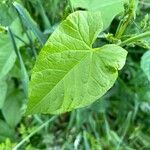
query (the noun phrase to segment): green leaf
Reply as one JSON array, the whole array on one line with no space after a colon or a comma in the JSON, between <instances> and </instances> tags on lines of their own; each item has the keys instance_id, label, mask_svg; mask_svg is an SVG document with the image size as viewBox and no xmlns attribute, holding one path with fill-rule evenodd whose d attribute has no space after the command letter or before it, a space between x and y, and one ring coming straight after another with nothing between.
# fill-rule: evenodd
<instances>
[{"instance_id":1,"label":"green leaf","mask_svg":"<svg viewBox=\"0 0 150 150\"><path fill-rule=\"evenodd\" d=\"M0 4L0 25L4 26L8 26L11 25L11 24L15 19L17 15L17 14L14 8L13 7L12 2L7 2L7 3L3 1L1 1Z\"/></svg>"},{"instance_id":2,"label":"green leaf","mask_svg":"<svg viewBox=\"0 0 150 150\"><path fill-rule=\"evenodd\" d=\"M0 79L4 78L4 76L6 76L9 71L10 71L14 64L16 59L16 56L11 43L9 39L9 38L8 34L2 33L0 33Z\"/></svg>"},{"instance_id":3,"label":"green leaf","mask_svg":"<svg viewBox=\"0 0 150 150\"><path fill-rule=\"evenodd\" d=\"M91 48L98 35L103 29L102 25L101 12L95 12L77 11L69 16L65 21L61 23L58 29L53 33L44 47L41 52L38 58L35 66L33 70L29 93L29 101L27 110L27 114L42 113L48 113L55 114L70 111L76 108L87 106L92 103L106 93L113 85L118 75L118 71L122 68L125 63L127 52L119 46L115 45L106 45L102 47L98 48Z\"/></svg>"},{"instance_id":4,"label":"green leaf","mask_svg":"<svg viewBox=\"0 0 150 150\"><path fill-rule=\"evenodd\" d=\"M13 47L12 42L10 38L8 33L6 32L7 33L3 32L0 32L0 79L3 79L8 73L12 68L13 67L16 60L16 55ZM20 37L26 41L27 41L27 37L24 35L22 30L23 30L20 23L19 19L18 18L14 20L10 27L11 27L11 28L15 34L16 35L19 37ZM16 40L17 46L18 48L22 46L24 43L20 42L22 41Z\"/></svg>"},{"instance_id":5,"label":"green leaf","mask_svg":"<svg viewBox=\"0 0 150 150\"><path fill-rule=\"evenodd\" d=\"M3 141L7 139L8 138L14 139L13 138L15 137L15 133L14 130L9 127L7 123L0 119L0 141Z\"/></svg>"},{"instance_id":6,"label":"green leaf","mask_svg":"<svg viewBox=\"0 0 150 150\"><path fill-rule=\"evenodd\" d=\"M6 82L2 80L1 82L0 80L0 110L2 108L6 97L7 89L7 83Z\"/></svg>"},{"instance_id":7,"label":"green leaf","mask_svg":"<svg viewBox=\"0 0 150 150\"><path fill-rule=\"evenodd\" d=\"M149 81L150 81L150 51L148 51L142 56L141 63L141 67L146 75Z\"/></svg>"},{"instance_id":8,"label":"green leaf","mask_svg":"<svg viewBox=\"0 0 150 150\"><path fill-rule=\"evenodd\" d=\"M93 11L97 10L95 11L101 11L102 15L102 17L104 25L104 30L108 27L114 18L115 16L124 11L124 2L128 0L70 0L74 8L82 8Z\"/></svg>"},{"instance_id":9,"label":"green leaf","mask_svg":"<svg viewBox=\"0 0 150 150\"><path fill-rule=\"evenodd\" d=\"M23 99L23 93L19 91L19 92L17 91L12 93L7 97L7 98L2 109L2 112L5 119L8 125L13 128L18 124L22 116L21 105L22 107Z\"/></svg>"},{"instance_id":10,"label":"green leaf","mask_svg":"<svg viewBox=\"0 0 150 150\"><path fill-rule=\"evenodd\" d=\"M33 20L28 12L23 6L16 2L13 3L13 4L16 9L20 15L20 16L22 19L22 20L27 28L32 30L32 31L38 39L41 44L43 45L45 42L46 38L43 33L39 30L35 21Z\"/></svg>"}]
</instances>

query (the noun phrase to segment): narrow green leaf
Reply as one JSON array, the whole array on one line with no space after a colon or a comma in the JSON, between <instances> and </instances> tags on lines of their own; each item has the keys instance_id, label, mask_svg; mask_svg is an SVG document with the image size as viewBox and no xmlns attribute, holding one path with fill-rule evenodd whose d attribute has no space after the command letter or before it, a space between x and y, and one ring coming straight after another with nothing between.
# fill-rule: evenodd
<instances>
[{"instance_id":1,"label":"narrow green leaf","mask_svg":"<svg viewBox=\"0 0 150 150\"><path fill-rule=\"evenodd\" d=\"M4 141L8 138L12 139L13 138L15 137L15 133L14 130L9 127L7 123L0 119L0 141Z\"/></svg>"},{"instance_id":2,"label":"narrow green leaf","mask_svg":"<svg viewBox=\"0 0 150 150\"><path fill-rule=\"evenodd\" d=\"M23 6L16 2L13 3L13 4L20 15L20 16L22 19L27 28L31 29L32 31L38 39L41 44L43 45L44 44L46 39L42 33L38 28L34 20L33 20L28 12Z\"/></svg>"},{"instance_id":3,"label":"narrow green leaf","mask_svg":"<svg viewBox=\"0 0 150 150\"><path fill-rule=\"evenodd\" d=\"M42 113L47 113L56 114L65 112L70 111L76 108L87 106L92 103L106 93L113 85L118 75L118 71L124 66L126 58L127 52L119 46L113 44L104 46L99 48L91 48L98 35L103 29L102 21L100 12L94 12L78 11L71 14L65 21L61 23L59 27L52 35L42 50L38 58L35 66L33 70L29 93L29 101L27 110L27 114Z\"/></svg>"},{"instance_id":4,"label":"narrow green leaf","mask_svg":"<svg viewBox=\"0 0 150 150\"><path fill-rule=\"evenodd\" d=\"M16 58L16 56L11 43L9 39L9 36L8 35L4 33L0 33L0 79L4 78L11 69L13 66L15 62Z\"/></svg>"},{"instance_id":5,"label":"narrow green leaf","mask_svg":"<svg viewBox=\"0 0 150 150\"><path fill-rule=\"evenodd\" d=\"M8 73L12 68L13 67L16 60L16 55L12 44L9 36L8 32L0 32L0 79L3 79ZM15 35L16 35L23 38L26 42L27 41L27 37L23 34L20 22L18 18L16 18L13 22L10 27L14 31ZM21 41L17 40L16 40L17 46L18 48L24 44Z\"/></svg>"},{"instance_id":6,"label":"narrow green leaf","mask_svg":"<svg viewBox=\"0 0 150 150\"><path fill-rule=\"evenodd\" d=\"M124 2L128 0L70 0L74 8L83 8L91 11L95 10L93 11L101 11L102 15L102 19L104 24L104 30L108 27L114 18L115 16L124 11Z\"/></svg>"},{"instance_id":7,"label":"narrow green leaf","mask_svg":"<svg viewBox=\"0 0 150 150\"><path fill-rule=\"evenodd\" d=\"M0 83L0 110L2 108L6 97L7 89L7 83L5 81L1 80Z\"/></svg>"},{"instance_id":8,"label":"narrow green leaf","mask_svg":"<svg viewBox=\"0 0 150 150\"><path fill-rule=\"evenodd\" d=\"M14 50L17 56L18 60L20 64L21 70L21 76L23 85L24 91L26 98L28 97L28 83L29 79L27 71L25 67L25 65L23 61L22 57L20 53L20 50L18 50L17 45L12 32L10 28L8 28L8 30L12 43Z\"/></svg>"},{"instance_id":9,"label":"narrow green leaf","mask_svg":"<svg viewBox=\"0 0 150 150\"><path fill-rule=\"evenodd\" d=\"M149 81L150 81L150 51L148 51L142 56L141 63L141 67L146 75Z\"/></svg>"}]
</instances>

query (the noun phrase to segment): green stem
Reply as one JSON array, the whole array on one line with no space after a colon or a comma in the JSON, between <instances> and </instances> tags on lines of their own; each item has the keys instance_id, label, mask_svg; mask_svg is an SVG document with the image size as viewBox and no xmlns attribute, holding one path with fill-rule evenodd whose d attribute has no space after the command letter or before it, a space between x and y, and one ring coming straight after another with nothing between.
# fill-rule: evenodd
<instances>
[{"instance_id":1,"label":"green stem","mask_svg":"<svg viewBox=\"0 0 150 150\"><path fill-rule=\"evenodd\" d=\"M90 144L89 144L87 136L86 131L83 130L83 137L85 148L86 150L90 150L91 148L90 149Z\"/></svg>"},{"instance_id":2,"label":"green stem","mask_svg":"<svg viewBox=\"0 0 150 150\"><path fill-rule=\"evenodd\" d=\"M55 116L51 118L50 119L40 126L27 136L12 149L13 150L18 150L20 146L21 146L31 138L29 137L31 137L42 129L46 126L51 122L55 120L57 117L58 116Z\"/></svg>"},{"instance_id":3,"label":"green stem","mask_svg":"<svg viewBox=\"0 0 150 150\"><path fill-rule=\"evenodd\" d=\"M41 45L42 46L43 46L46 40L46 37L44 35L39 29L36 25L35 23L28 12L27 11L23 6L16 2L13 3L13 4L19 15L21 19L25 26L29 29L31 29L34 34L38 39Z\"/></svg>"},{"instance_id":4,"label":"green stem","mask_svg":"<svg viewBox=\"0 0 150 150\"><path fill-rule=\"evenodd\" d=\"M23 86L24 92L27 100L28 96L28 85L29 79L27 71L21 55L19 50L16 44L12 30L11 31L10 27L8 27L8 32L10 36L11 42L12 40L13 47L15 51L17 57L20 64L21 70L21 74Z\"/></svg>"},{"instance_id":5,"label":"green stem","mask_svg":"<svg viewBox=\"0 0 150 150\"><path fill-rule=\"evenodd\" d=\"M30 31L29 34L27 30L26 34L29 40L32 51L35 58L37 57L37 53L32 39L31 37L33 36L29 35Z\"/></svg>"},{"instance_id":6,"label":"green stem","mask_svg":"<svg viewBox=\"0 0 150 150\"><path fill-rule=\"evenodd\" d=\"M51 24L47 16L42 4L40 0L37 0L37 4L39 9L40 14L43 19L44 25L46 30L47 29L51 27Z\"/></svg>"},{"instance_id":7,"label":"green stem","mask_svg":"<svg viewBox=\"0 0 150 150\"><path fill-rule=\"evenodd\" d=\"M103 114L104 124L105 122L104 126L105 124L105 129L108 142L110 139L110 127L108 121L106 117L106 112L104 112Z\"/></svg>"},{"instance_id":8,"label":"green stem","mask_svg":"<svg viewBox=\"0 0 150 150\"><path fill-rule=\"evenodd\" d=\"M70 7L72 14L74 11L74 9L70 0L68 0L68 3Z\"/></svg>"},{"instance_id":9,"label":"green stem","mask_svg":"<svg viewBox=\"0 0 150 150\"><path fill-rule=\"evenodd\" d=\"M132 114L132 112L129 112L126 120L124 124L125 124L125 129L124 127L123 133L121 137L121 139L117 146L116 150L119 150L122 143L123 143L123 139L124 139L131 124Z\"/></svg>"},{"instance_id":10,"label":"green stem","mask_svg":"<svg viewBox=\"0 0 150 150\"><path fill-rule=\"evenodd\" d=\"M128 16L129 17L125 18L127 16L124 17L122 21L121 21L116 33L115 37L118 39L122 38L121 37L124 33L126 29L130 23L133 19L135 14L135 0L130 0L129 8L128 12Z\"/></svg>"},{"instance_id":11,"label":"green stem","mask_svg":"<svg viewBox=\"0 0 150 150\"><path fill-rule=\"evenodd\" d=\"M15 38L16 38L23 43L28 46L30 45L27 43L21 38L17 35L15 34L13 34Z\"/></svg>"},{"instance_id":12,"label":"green stem","mask_svg":"<svg viewBox=\"0 0 150 150\"><path fill-rule=\"evenodd\" d=\"M124 46L135 42L140 40L141 39L148 37L150 37L150 31L147 31L147 32L139 34L139 35L132 37L126 40L119 44L118 45L123 47Z\"/></svg>"}]
</instances>

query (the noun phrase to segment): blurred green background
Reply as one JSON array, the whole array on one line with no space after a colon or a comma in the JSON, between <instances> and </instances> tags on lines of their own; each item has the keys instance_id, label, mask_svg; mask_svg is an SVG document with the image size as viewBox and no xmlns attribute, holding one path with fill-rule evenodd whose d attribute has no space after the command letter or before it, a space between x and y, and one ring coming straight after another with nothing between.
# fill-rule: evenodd
<instances>
[{"instance_id":1,"label":"blurred green background","mask_svg":"<svg viewBox=\"0 0 150 150\"><path fill-rule=\"evenodd\" d=\"M24 117L24 113L26 108L27 99L26 94L28 80L30 79L31 73L37 56L41 48L62 20L64 20L72 11L70 1L62 0L16 0L20 5L16 5L13 0L1 0L0 3L0 150L11 150L21 141L28 137L26 141L19 146L18 150L150 150L150 82L146 75L141 67L141 60L145 60L145 57L150 56L149 52L150 48L150 37L141 40L136 43L129 45L125 47L129 53L126 64L122 71L120 71L118 79L113 87L99 100L87 108L78 109L72 112L57 116L52 120L48 120L53 116L49 115L37 115ZM150 29L150 0L139 0L136 12L136 17L127 28L122 40L135 34L139 34ZM114 34L121 18L126 14L122 14L115 18L110 26L103 34L107 34L106 38L100 37L96 41L95 46L109 43L114 39L109 33ZM8 32L9 27L15 40L15 44ZM16 46L16 52L14 49L14 43ZM74 10L82 9L83 8L78 8ZM27 136L32 135L30 138Z\"/></svg>"}]
</instances>

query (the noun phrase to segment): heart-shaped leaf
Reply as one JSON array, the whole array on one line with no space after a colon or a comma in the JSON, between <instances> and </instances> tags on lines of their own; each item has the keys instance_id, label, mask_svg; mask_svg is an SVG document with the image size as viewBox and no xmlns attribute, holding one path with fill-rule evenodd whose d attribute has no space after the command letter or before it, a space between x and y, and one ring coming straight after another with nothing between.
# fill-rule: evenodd
<instances>
[{"instance_id":1,"label":"heart-shaped leaf","mask_svg":"<svg viewBox=\"0 0 150 150\"><path fill-rule=\"evenodd\" d=\"M98 35L103 29L102 21L100 12L94 12L78 11L68 16L66 20L61 23L59 27L51 36L39 55L36 63L32 73L32 78L30 84L29 97L29 101L26 115L27 114L42 113L47 113L56 114L65 112L70 111L74 109L86 106L92 103L106 93L113 85L118 75L118 70L124 66L126 58L127 52L122 48L116 45L111 44L98 48L93 48L92 46Z\"/></svg>"}]
</instances>

